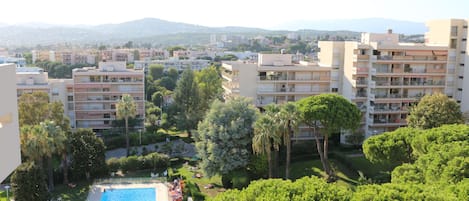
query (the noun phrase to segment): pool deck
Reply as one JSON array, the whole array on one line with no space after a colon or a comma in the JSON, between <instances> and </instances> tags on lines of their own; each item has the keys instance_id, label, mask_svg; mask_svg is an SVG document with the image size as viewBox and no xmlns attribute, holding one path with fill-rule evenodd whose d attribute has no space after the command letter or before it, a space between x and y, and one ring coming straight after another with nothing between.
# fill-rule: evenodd
<instances>
[{"instance_id":1,"label":"pool deck","mask_svg":"<svg viewBox=\"0 0 469 201\"><path fill-rule=\"evenodd\" d=\"M102 194L104 190L113 189L120 189L141 188L155 188L156 196L155 200L160 201L170 201L168 194L168 187L163 183L154 183L150 184L96 184L91 187L88 196L87 201L100 201L101 199Z\"/></svg>"}]
</instances>

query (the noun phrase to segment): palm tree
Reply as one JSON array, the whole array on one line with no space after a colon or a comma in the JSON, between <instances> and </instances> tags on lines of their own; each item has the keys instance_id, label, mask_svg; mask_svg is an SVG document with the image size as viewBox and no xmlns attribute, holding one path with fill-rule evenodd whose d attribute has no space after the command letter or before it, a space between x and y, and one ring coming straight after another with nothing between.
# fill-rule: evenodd
<instances>
[{"instance_id":1,"label":"palm tree","mask_svg":"<svg viewBox=\"0 0 469 201\"><path fill-rule=\"evenodd\" d=\"M52 191L54 189L53 176L53 171L52 156L55 154L63 155L64 151L65 149L66 151L65 141L66 143L66 138L65 134L61 128L54 123L56 122L50 121L44 121L46 122L41 122L40 126L42 126L45 130L47 134L47 146L49 150L45 156L44 154L44 158L46 162L47 160L47 170L49 187L49 191Z\"/></svg>"},{"instance_id":2,"label":"palm tree","mask_svg":"<svg viewBox=\"0 0 469 201\"><path fill-rule=\"evenodd\" d=\"M123 94L122 98L117 104L116 111L118 120L119 119L124 119L125 123L125 130L126 142L127 156L129 156L130 150L129 144L128 127L128 119L131 118L135 117L137 113L136 106L136 105L131 95L127 94Z\"/></svg>"},{"instance_id":3,"label":"palm tree","mask_svg":"<svg viewBox=\"0 0 469 201\"><path fill-rule=\"evenodd\" d=\"M287 179L289 178L289 174L291 155L291 137L297 133L300 119L299 120L300 115L295 104L291 102L290 102L283 105L282 106L277 119L281 130L281 134L283 137L283 141L286 146L286 163L285 178Z\"/></svg>"},{"instance_id":4,"label":"palm tree","mask_svg":"<svg viewBox=\"0 0 469 201\"><path fill-rule=\"evenodd\" d=\"M38 125L25 125L21 127L20 137L21 147L21 151L24 161L22 162L29 161L35 161L37 165L42 165L43 155L49 155L51 151L48 146L47 131L42 126Z\"/></svg>"},{"instance_id":5,"label":"palm tree","mask_svg":"<svg viewBox=\"0 0 469 201\"><path fill-rule=\"evenodd\" d=\"M273 168L272 159L271 155L272 147L277 150L279 146L280 142L280 137L276 133L277 128L272 118L265 114L255 122L254 127L254 134L253 139L252 146L254 153L259 154L266 154L267 156L269 171L269 178L272 178L273 174Z\"/></svg>"}]
</instances>

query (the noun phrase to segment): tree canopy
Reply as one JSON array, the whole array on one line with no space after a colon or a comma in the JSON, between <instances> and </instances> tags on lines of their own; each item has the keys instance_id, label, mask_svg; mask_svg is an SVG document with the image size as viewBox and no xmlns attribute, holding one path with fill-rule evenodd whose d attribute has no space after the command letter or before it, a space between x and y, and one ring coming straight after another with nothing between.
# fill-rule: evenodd
<instances>
[{"instance_id":1,"label":"tree canopy","mask_svg":"<svg viewBox=\"0 0 469 201\"><path fill-rule=\"evenodd\" d=\"M177 109L177 115L176 115L178 127L181 129L185 130L190 134L192 129L196 129L198 122L203 118L204 114L201 114L200 105L200 97L198 88L194 73L191 69L186 69L182 74L180 79L178 80L174 94L174 104Z\"/></svg>"},{"instance_id":2,"label":"tree canopy","mask_svg":"<svg viewBox=\"0 0 469 201\"><path fill-rule=\"evenodd\" d=\"M92 130L88 129L79 129L71 135L71 140L72 164L72 168L75 178L85 178L89 179L93 177L99 176L107 172L107 167L105 161L105 147L103 141L99 138L96 135Z\"/></svg>"},{"instance_id":3,"label":"tree canopy","mask_svg":"<svg viewBox=\"0 0 469 201\"><path fill-rule=\"evenodd\" d=\"M464 118L462 113L460 109L460 105L453 100L449 98L444 94L438 93L439 94L426 95L421 99L417 105L411 108L410 113L407 119L408 126L422 129L426 129L438 127L445 124L453 124L464 123Z\"/></svg>"},{"instance_id":4,"label":"tree canopy","mask_svg":"<svg viewBox=\"0 0 469 201\"><path fill-rule=\"evenodd\" d=\"M298 109L300 112L303 123L313 128L320 130L321 137L323 137L324 142L322 148L319 138L318 133L315 134L315 138L318 151L324 169L330 177L333 173L328 161L328 137L335 133L339 133L344 130L353 130L359 127L361 117L361 113L357 106L346 99L343 96L335 94L322 94L320 95L307 97L298 101Z\"/></svg>"},{"instance_id":5,"label":"tree canopy","mask_svg":"<svg viewBox=\"0 0 469 201\"><path fill-rule=\"evenodd\" d=\"M45 176L41 167L37 165L33 162L25 162L20 165L14 172L11 178L11 183L12 191L14 195L16 201L45 201L49 200L50 195L47 188Z\"/></svg>"},{"instance_id":6,"label":"tree canopy","mask_svg":"<svg viewBox=\"0 0 469 201\"><path fill-rule=\"evenodd\" d=\"M215 100L212 104L204 120L199 124L196 138L196 145L197 151L202 160L201 165L208 176L212 176L216 174L226 174L233 170L244 167L249 163L249 159L252 154L251 143L253 132L253 125L257 117L257 109L252 105L252 101L241 97L230 100L225 103Z\"/></svg>"}]
</instances>

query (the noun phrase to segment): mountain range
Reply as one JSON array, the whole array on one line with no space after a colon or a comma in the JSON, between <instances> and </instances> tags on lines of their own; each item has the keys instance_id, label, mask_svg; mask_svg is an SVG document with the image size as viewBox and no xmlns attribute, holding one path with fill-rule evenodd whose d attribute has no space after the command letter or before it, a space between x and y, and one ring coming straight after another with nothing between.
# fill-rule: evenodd
<instances>
[{"instance_id":1,"label":"mountain range","mask_svg":"<svg viewBox=\"0 0 469 201\"><path fill-rule=\"evenodd\" d=\"M303 29L326 30L333 31L344 30L360 32L364 32L381 33L385 32L389 29L392 29L394 33L407 34L424 34L427 30L424 23L399 20L386 19L382 18L368 18L364 19L354 19L332 20L316 20L312 21L308 20L298 20L280 24L272 28L279 29L294 30Z\"/></svg>"},{"instance_id":2,"label":"mountain range","mask_svg":"<svg viewBox=\"0 0 469 201\"><path fill-rule=\"evenodd\" d=\"M282 34L301 29L302 33L306 30L315 31L312 29L333 31L340 30L347 30L361 32L384 32L387 28L394 27L397 33L416 34L421 34L425 31L423 23L372 18L373 19L346 20L324 21L296 21L277 26L275 30L270 30L257 28L237 27L210 27L184 23L174 22L153 18L146 18L138 20L115 24L106 24L93 26L85 25L53 25L41 23L30 23L15 25L10 25L0 24L0 46L33 46L38 44L47 45L61 43L82 43L93 44L120 43L124 41L138 41L143 40L148 41L153 38L159 38L161 43L165 42L164 37L174 38L176 34L180 37L187 37L198 36L205 37L208 43L209 34L262 34L266 35L273 34ZM194 39L190 41L198 41L198 37ZM316 31L322 33L325 31Z\"/></svg>"}]
</instances>

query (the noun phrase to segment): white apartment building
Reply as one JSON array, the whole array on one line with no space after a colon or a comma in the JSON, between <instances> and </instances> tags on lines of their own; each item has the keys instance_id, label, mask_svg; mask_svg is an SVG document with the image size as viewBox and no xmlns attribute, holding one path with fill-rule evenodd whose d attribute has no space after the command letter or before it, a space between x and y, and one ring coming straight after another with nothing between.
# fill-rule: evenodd
<instances>
[{"instance_id":1,"label":"white apartment building","mask_svg":"<svg viewBox=\"0 0 469 201\"><path fill-rule=\"evenodd\" d=\"M289 54L259 54L257 63L241 62L224 62L222 75L223 79L223 87L225 90L225 96L243 96L251 98L256 106L261 108L269 104L281 104L290 101L296 101L309 96L325 93L333 93L338 91L338 77L333 73L331 67L322 67L314 63L302 62L296 64L292 62L293 55ZM313 139L313 135L306 127L302 127L299 135L294 136L294 139Z\"/></svg>"},{"instance_id":2,"label":"white apartment building","mask_svg":"<svg viewBox=\"0 0 469 201\"><path fill-rule=\"evenodd\" d=\"M426 43L399 43L399 34L395 34L390 30L384 34L362 33L361 42L345 42L319 41L321 51L318 56L321 63L328 65L337 65L341 69L342 79L339 92L357 104L364 114L363 122L363 131L367 137L408 125L406 119L411 105L416 104L419 98L427 94L443 93L461 103L461 110L466 113L469 109L469 91L469 80L465 79L469 74L466 69L468 58L466 41L467 37L467 21L461 20L442 20L440 21L431 21L427 24L430 31L425 35Z\"/></svg>"},{"instance_id":3,"label":"white apartment building","mask_svg":"<svg viewBox=\"0 0 469 201\"><path fill-rule=\"evenodd\" d=\"M0 80L2 80L2 84L0 87L3 97L0 106L0 177L0 182L2 182L17 166L21 164L20 141L19 129L18 112L16 93L16 85L15 78L16 64L0 64Z\"/></svg>"},{"instance_id":4,"label":"white apartment building","mask_svg":"<svg viewBox=\"0 0 469 201\"><path fill-rule=\"evenodd\" d=\"M385 34L363 33L360 42L350 41L319 41L319 64L308 65L292 64L292 55L275 54L271 55L259 54L258 64L235 63L223 63L223 72L225 96L240 95L253 98L255 104L260 107L270 103L281 103L298 100L304 97L322 93L330 93L337 92L357 104L363 114L362 125L362 131L367 137L396 129L407 125L406 119L409 112L409 107L417 103L418 99L426 94L443 93L461 103L461 112L469 112L469 70L466 69L469 64L469 57L467 43L468 32L467 27L468 21L451 19L431 21L427 23L430 31L425 34L426 43L399 43L399 35L389 30Z\"/></svg>"}]
</instances>

